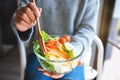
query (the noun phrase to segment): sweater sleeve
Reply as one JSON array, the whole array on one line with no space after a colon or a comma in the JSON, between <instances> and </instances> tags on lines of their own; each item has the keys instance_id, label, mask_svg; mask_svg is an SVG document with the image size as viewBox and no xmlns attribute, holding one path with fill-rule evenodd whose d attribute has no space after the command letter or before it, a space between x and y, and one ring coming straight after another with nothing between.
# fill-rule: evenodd
<instances>
[{"instance_id":1,"label":"sweater sleeve","mask_svg":"<svg viewBox=\"0 0 120 80\"><path fill-rule=\"evenodd\" d=\"M77 45L81 45L83 43L85 51L84 49L84 53L86 53L87 49L90 48L91 45L95 34L96 34L97 20L98 16L99 4L98 0L88 0L86 8L85 7L85 12L83 13L83 17L81 21L81 22L78 23L78 26L74 26L77 28L75 28L75 32L74 39L72 43L75 44L76 48L79 49L81 48ZM80 17L79 15L78 17Z\"/></svg>"},{"instance_id":2,"label":"sweater sleeve","mask_svg":"<svg viewBox=\"0 0 120 80\"><path fill-rule=\"evenodd\" d=\"M11 21L11 26L14 32L14 33L18 36L16 37L23 41L25 42L30 40L31 37L33 33L33 28L28 30L24 32L21 32L17 30L15 26L16 26L14 20L16 13L14 13L12 18ZM25 6L31 2L28 0L22 0L18 6L17 11L20 7Z\"/></svg>"}]
</instances>

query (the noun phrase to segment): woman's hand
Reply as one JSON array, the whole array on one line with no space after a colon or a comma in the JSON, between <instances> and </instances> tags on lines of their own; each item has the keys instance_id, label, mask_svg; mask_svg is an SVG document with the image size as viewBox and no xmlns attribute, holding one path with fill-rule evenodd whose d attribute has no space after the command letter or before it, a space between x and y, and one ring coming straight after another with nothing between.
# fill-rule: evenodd
<instances>
[{"instance_id":1,"label":"woman's hand","mask_svg":"<svg viewBox=\"0 0 120 80\"><path fill-rule=\"evenodd\" d=\"M42 67L39 67L38 70L43 71L43 74L52 78L56 79L60 78L64 76L63 74L56 74L45 71Z\"/></svg>"},{"instance_id":2,"label":"woman's hand","mask_svg":"<svg viewBox=\"0 0 120 80\"><path fill-rule=\"evenodd\" d=\"M48 76L52 78L56 79L60 78L64 76L63 74L56 74L45 71L42 67L39 67L38 70L42 71L44 75ZM82 66L82 61L79 61L78 64L78 66Z\"/></svg>"},{"instance_id":3,"label":"woman's hand","mask_svg":"<svg viewBox=\"0 0 120 80\"><path fill-rule=\"evenodd\" d=\"M35 4L32 2L31 3L24 7L22 7L16 12L15 21L16 28L20 31L23 32L33 27L36 23L37 18L39 17L42 11L42 9L41 8L37 8Z\"/></svg>"}]
</instances>

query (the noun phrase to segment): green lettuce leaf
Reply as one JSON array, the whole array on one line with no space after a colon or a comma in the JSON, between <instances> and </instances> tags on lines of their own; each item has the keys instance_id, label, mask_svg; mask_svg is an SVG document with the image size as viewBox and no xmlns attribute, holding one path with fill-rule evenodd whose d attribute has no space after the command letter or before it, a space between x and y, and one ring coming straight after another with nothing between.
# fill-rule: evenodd
<instances>
[{"instance_id":1,"label":"green lettuce leaf","mask_svg":"<svg viewBox=\"0 0 120 80\"><path fill-rule=\"evenodd\" d=\"M53 38L44 31L41 31L42 35L43 38L45 42Z\"/></svg>"}]
</instances>

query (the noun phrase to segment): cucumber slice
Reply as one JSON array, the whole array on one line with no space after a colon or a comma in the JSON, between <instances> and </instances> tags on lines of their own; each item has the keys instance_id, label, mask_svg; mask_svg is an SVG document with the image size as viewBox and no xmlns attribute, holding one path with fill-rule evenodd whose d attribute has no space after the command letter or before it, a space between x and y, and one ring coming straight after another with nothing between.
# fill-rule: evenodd
<instances>
[{"instance_id":1,"label":"cucumber slice","mask_svg":"<svg viewBox=\"0 0 120 80\"><path fill-rule=\"evenodd\" d=\"M58 59L54 56L50 54L45 54L45 58L47 58L49 60L56 60Z\"/></svg>"},{"instance_id":2,"label":"cucumber slice","mask_svg":"<svg viewBox=\"0 0 120 80\"><path fill-rule=\"evenodd\" d=\"M75 57L74 53L74 49L73 49L69 52L70 58L74 58Z\"/></svg>"},{"instance_id":3,"label":"cucumber slice","mask_svg":"<svg viewBox=\"0 0 120 80\"><path fill-rule=\"evenodd\" d=\"M74 47L71 43L66 42L68 43L64 43L64 46L65 50L70 51L75 48Z\"/></svg>"},{"instance_id":4,"label":"cucumber slice","mask_svg":"<svg viewBox=\"0 0 120 80\"><path fill-rule=\"evenodd\" d=\"M73 49L70 51L69 52L70 57L73 58L79 55L79 51L78 50L74 48L75 49Z\"/></svg>"}]
</instances>

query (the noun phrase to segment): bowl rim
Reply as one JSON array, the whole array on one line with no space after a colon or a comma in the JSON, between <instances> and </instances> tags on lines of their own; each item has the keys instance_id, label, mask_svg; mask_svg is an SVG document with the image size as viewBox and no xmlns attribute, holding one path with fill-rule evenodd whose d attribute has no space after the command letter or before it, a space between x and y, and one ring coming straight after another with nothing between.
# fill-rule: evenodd
<instances>
[{"instance_id":1,"label":"bowl rim","mask_svg":"<svg viewBox=\"0 0 120 80\"><path fill-rule=\"evenodd\" d=\"M50 60L41 55L39 54L41 53L37 53L34 48L36 46L33 46L33 50L36 56L36 57L48 62L53 62L58 63L69 62L74 60L80 57L81 57L81 56L85 49L83 43L82 44L82 48L83 48L80 53L80 54L73 58L66 60L55 60L57 61L53 60Z\"/></svg>"}]
</instances>

